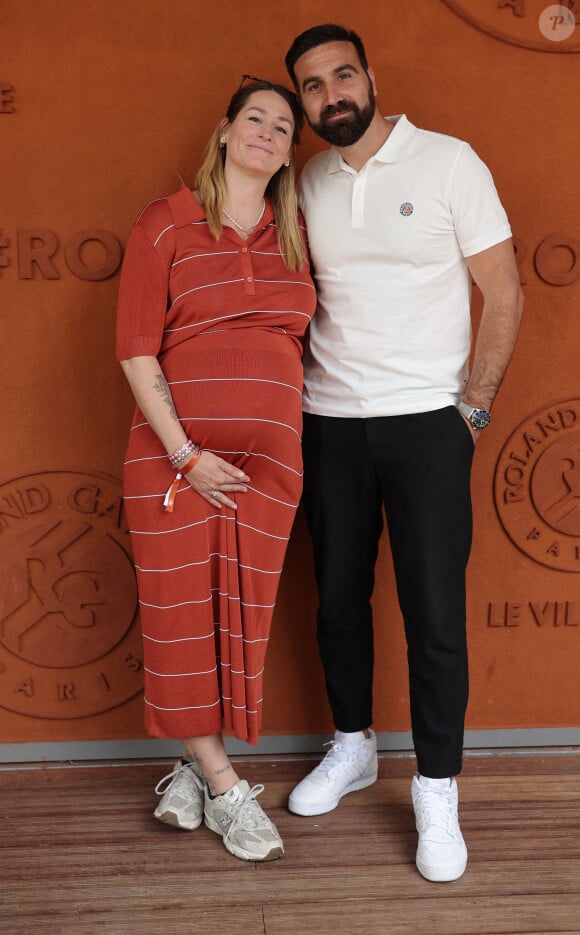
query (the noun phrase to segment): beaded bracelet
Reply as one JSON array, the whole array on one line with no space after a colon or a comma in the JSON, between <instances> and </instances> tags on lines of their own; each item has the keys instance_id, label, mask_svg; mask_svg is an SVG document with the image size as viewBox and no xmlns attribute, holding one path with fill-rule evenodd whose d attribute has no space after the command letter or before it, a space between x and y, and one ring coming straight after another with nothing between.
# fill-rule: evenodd
<instances>
[{"instance_id":1,"label":"beaded bracelet","mask_svg":"<svg viewBox=\"0 0 580 935\"><path fill-rule=\"evenodd\" d=\"M196 446L196 449L192 456L183 464L179 468L179 473L184 476L195 466L201 457L202 451L199 447Z\"/></svg>"},{"instance_id":2,"label":"beaded bracelet","mask_svg":"<svg viewBox=\"0 0 580 935\"><path fill-rule=\"evenodd\" d=\"M167 512L173 512L175 498L180 481L184 475L188 473L197 463L201 457L202 451L198 446L194 446L196 450L189 460L179 469L174 480L170 486L164 498L163 505Z\"/></svg>"},{"instance_id":3,"label":"beaded bracelet","mask_svg":"<svg viewBox=\"0 0 580 935\"><path fill-rule=\"evenodd\" d=\"M185 443L177 450L168 456L173 467L178 468L180 463L187 459L189 455L195 453L198 449L196 445L191 440L187 439Z\"/></svg>"}]
</instances>

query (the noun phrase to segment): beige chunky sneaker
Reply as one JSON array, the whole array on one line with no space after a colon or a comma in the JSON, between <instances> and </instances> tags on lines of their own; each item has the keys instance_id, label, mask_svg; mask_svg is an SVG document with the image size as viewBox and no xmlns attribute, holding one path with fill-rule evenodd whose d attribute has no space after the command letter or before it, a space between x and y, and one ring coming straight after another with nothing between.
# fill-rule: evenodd
<instances>
[{"instance_id":1,"label":"beige chunky sneaker","mask_svg":"<svg viewBox=\"0 0 580 935\"><path fill-rule=\"evenodd\" d=\"M242 860L255 861L268 861L282 857L284 853L283 843L275 826L266 815L256 800L257 796L265 789L261 784L252 787L244 780L240 780L226 793L211 798L206 785L205 792L205 823L208 828L223 837L224 845L229 852Z\"/></svg>"},{"instance_id":2,"label":"beige chunky sneaker","mask_svg":"<svg viewBox=\"0 0 580 935\"><path fill-rule=\"evenodd\" d=\"M203 818L204 798L204 785L200 767L193 761L181 759L175 765L171 773L162 778L155 788L155 793L164 796L155 810L154 815L157 819L178 828L185 830L194 830L200 826Z\"/></svg>"}]
</instances>

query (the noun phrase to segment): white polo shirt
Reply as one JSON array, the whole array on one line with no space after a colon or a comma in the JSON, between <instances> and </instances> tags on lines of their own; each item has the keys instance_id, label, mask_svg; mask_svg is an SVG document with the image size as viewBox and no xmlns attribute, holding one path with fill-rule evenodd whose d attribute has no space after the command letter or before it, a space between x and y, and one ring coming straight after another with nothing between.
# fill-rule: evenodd
<instances>
[{"instance_id":1,"label":"white polo shirt","mask_svg":"<svg viewBox=\"0 0 580 935\"><path fill-rule=\"evenodd\" d=\"M300 178L300 200L305 217L318 294L318 308L310 327L309 345L305 354L304 410L309 413L346 417L384 416L435 410L457 402L466 379L471 340L470 303L471 280L465 259L511 237L511 229L488 169L465 141L416 128L404 115L386 118L396 124L382 148L357 172L347 165L334 147L310 159Z\"/></svg>"}]
</instances>

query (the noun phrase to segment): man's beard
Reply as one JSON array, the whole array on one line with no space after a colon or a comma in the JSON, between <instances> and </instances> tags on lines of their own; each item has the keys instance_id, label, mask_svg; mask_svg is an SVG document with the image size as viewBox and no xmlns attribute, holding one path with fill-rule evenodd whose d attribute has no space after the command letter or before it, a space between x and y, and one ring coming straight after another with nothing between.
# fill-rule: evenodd
<instances>
[{"instance_id":1,"label":"man's beard","mask_svg":"<svg viewBox=\"0 0 580 935\"><path fill-rule=\"evenodd\" d=\"M321 114L318 123L309 123L314 132L330 144L340 147L351 146L361 138L371 124L376 108L375 99L370 89L368 101L361 109L356 103L346 100L337 102L336 105L327 107ZM345 112L344 118L336 118L328 122L328 116Z\"/></svg>"}]
</instances>

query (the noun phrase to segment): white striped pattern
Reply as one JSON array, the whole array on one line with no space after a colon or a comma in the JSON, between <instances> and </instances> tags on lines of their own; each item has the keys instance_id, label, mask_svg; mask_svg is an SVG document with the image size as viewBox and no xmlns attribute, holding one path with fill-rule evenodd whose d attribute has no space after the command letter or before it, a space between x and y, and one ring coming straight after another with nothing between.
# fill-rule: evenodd
<instances>
[{"instance_id":1,"label":"white striped pattern","mask_svg":"<svg viewBox=\"0 0 580 935\"><path fill-rule=\"evenodd\" d=\"M186 296L205 289L219 287L217 286L231 285L242 282L245 280L241 277L221 282L211 283L189 289L174 298L171 308L181 299ZM192 325L192 327L196 327L196 325Z\"/></svg>"},{"instance_id":2,"label":"white striped pattern","mask_svg":"<svg viewBox=\"0 0 580 935\"><path fill-rule=\"evenodd\" d=\"M257 488L253 487L249 484L246 484L247 488L260 496L264 497L272 502L278 503L286 507L292 508L294 511L297 507L299 501L291 501L293 502L284 501L278 498L269 495L261 491Z\"/></svg>"},{"instance_id":3,"label":"white striped pattern","mask_svg":"<svg viewBox=\"0 0 580 935\"><path fill-rule=\"evenodd\" d=\"M237 255L238 251L219 251L219 253L206 253L194 254L184 257L179 260L173 262L171 266L172 269L185 262L192 260L205 258L210 257L217 255L222 256L233 255Z\"/></svg>"},{"instance_id":4,"label":"white striped pattern","mask_svg":"<svg viewBox=\"0 0 580 935\"><path fill-rule=\"evenodd\" d=\"M177 673L160 673L145 667L144 668L147 673L156 677L165 678L178 678L207 675L217 671L217 666L215 666L208 670L204 670L191 672Z\"/></svg>"},{"instance_id":5,"label":"white striped pattern","mask_svg":"<svg viewBox=\"0 0 580 935\"><path fill-rule=\"evenodd\" d=\"M198 330L200 327L210 325L216 322L221 322L234 319L239 320L256 315L272 315L279 316L279 311L273 310L250 309L246 311L228 315L223 314L218 317L194 322L196 323L181 326L174 328L168 328L164 329L164 334L169 334L187 331L193 329ZM309 316L298 310L288 310L286 314L302 317L309 321ZM198 288L208 288L204 286Z\"/></svg>"},{"instance_id":6,"label":"white striped pattern","mask_svg":"<svg viewBox=\"0 0 580 935\"><path fill-rule=\"evenodd\" d=\"M161 644L172 644L184 642L189 642L210 639L215 639L215 632L212 633L199 636L193 636L182 638L178 638L170 640L162 640L152 637L145 633L142 633L143 639L147 639L153 642Z\"/></svg>"},{"instance_id":7,"label":"white striped pattern","mask_svg":"<svg viewBox=\"0 0 580 935\"><path fill-rule=\"evenodd\" d=\"M235 517L225 514L221 511L217 511L209 516L197 521L168 529L164 530L156 530L152 529L144 530L138 530L131 528L131 535L161 536L183 531L194 528L201 525L205 525L209 520L218 519L229 522L236 522Z\"/></svg>"},{"instance_id":8,"label":"white striped pattern","mask_svg":"<svg viewBox=\"0 0 580 935\"><path fill-rule=\"evenodd\" d=\"M173 604L166 605L162 605L146 602L140 598L139 605L161 611L172 610L182 607L209 603L212 599L212 597L196 600L189 600ZM266 604L252 603L241 601L240 597L223 593L221 596L225 597L230 601L239 602L242 607L266 608L271 609L275 608L275 603Z\"/></svg>"},{"instance_id":9,"label":"white striped pattern","mask_svg":"<svg viewBox=\"0 0 580 935\"><path fill-rule=\"evenodd\" d=\"M232 557L216 552L210 552L207 559L201 561L188 563L166 568L145 568L136 564L134 567L142 573L164 573L176 571L191 567L210 565L212 557L217 557L236 563L236 558Z\"/></svg>"},{"instance_id":10,"label":"white striped pattern","mask_svg":"<svg viewBox=\"0 0 580 935\"><path fill-rule=\"evenodd\" d=\"M292 390L302 397L302 393L300 389L290 384L265 378L237 377L231 377L209 378L205 377L203 378L194 378L187 380L172 380L168 381L169 386L175 386L199 383L218 383L220 384L233 382L250 383L261 383L273 385Z\"/></svg>"},{"instance_id":11,"label":"white striped pattern","mask_svg":"<svg viewBox=\"0 0 580 935\"><path fill-rule=\"evenodd\" d=\"M210 639L215 639L215 632L199 636L194 636L183 638L179 638L168 640L163 640L152 637L145 633L142 634L143 638L156 643L164 645ZM231 638L241 639L246 644L268 643L268 637L252 639L248 639L239 634L233 634L228 630L224 628L220 628L220 632L228 633Z\"/></svg>"},{"instance_id":12,"label":"white striped pattern","mask_svg":"<svg viewBox=\"0 0 580 935\"><path fill-rule=\"evenodd\" d=\"M154 704L145 697L144 698L144 704L161 711L177 711L198 710L211 708L220 705L220 697L216 701L212 703L204 705L192 705L177 707L164 707Z\"/></svg>"},{"instance_id":13,"label":"white striped pattern","mask_svg":"<svg viewBox=\"0 0 580 935\"><path fill-rule=\"evenodd\" d=\"M170 230L174 228L173 224L167 227L163 230L161 232L158 236L153 245L157 246L159 242L165 233Z\"/></svg>"},{"instance_id":14,"label":"white striped pattern","mask_svg":"<svg viewBox=\"0 0 580 935\"><path fill-rule=\"evenodd\" d=\"M183 478L178 487L173 514L166 513L160 505L175 474L143 415L132 428L125 466L127 516L134 542L143 634L147 730L157 736L180 737L203 736L220 731L224 725L241 738L257 742L263 691L264 657L286 545L301 488L302 472L300 448L302 374L297 339L302 335L315 307L315 292L306 267L295 274L287 269L280 254L270 205L263 225L245 244L228 228L216 243L195 197L185 188L178 195L152 203L139 220L147 244L140 238L127 256L136 266L130 271L143 298L141 320L136 324L135 310L128 301L128 333L120 333L123 351L160 338L159 357L172 391L176 410L189 436L218 457L244 468L252 480L246 492L236 498L238 511L228 511L209 504ZM166 269L169 281L168 300L160 310L159 272ZM141 266L139 250L154 249L158 255ZM148 284L142 278L152 273L151 308L147 307Z\"/></svg>"},{"instance_id":15,"label":"white striped pattern","mask_svg":"<svg viewBox=\"0 0 580 935\"><path fill-rule=\"evenodd\" d=\"M301 438L300 433L292 426L287 423L281 422L276 420L239 416L235 418L219 418L221 417L212 418L192 416L181 416L180 421L189 423L202 421L206 423L209 422L215 423L232 422L241 423L239 422L259 423L271 425L275 425L282 428L287 429L295 435L300 440Z\"/></svg>"}]
</instances>

